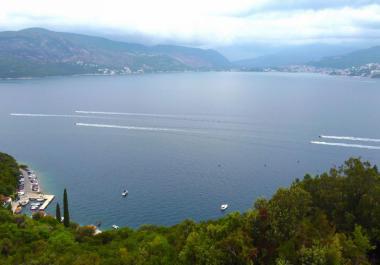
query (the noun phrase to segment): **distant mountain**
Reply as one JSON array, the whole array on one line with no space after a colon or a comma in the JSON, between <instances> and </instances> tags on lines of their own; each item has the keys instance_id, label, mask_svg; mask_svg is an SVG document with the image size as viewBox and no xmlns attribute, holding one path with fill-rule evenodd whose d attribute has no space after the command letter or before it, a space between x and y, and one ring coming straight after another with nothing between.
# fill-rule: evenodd
<instances>
[{"instance_id":1,"label":"distant mountain","mask_svg":"<svg viewBox=\"0 0 380 265\"><path fill-rule=\"evenodd\" d=\"M355 67L371 63L380 63L380 46L376 46L371 48L358 50L344 55L339 56L327 57L322 59L318 61L312 62L310 64L317 67L331 68L342 69L351 67Z\"/></svg>"},{"instance_id":2,"label":"distant mountain","mask_svg":"<svg viewBox=\"0 0 380 265\"><path fill-rule=\"evenodd\" d=\"M140 44L120 42L98 37L69 33L56 32L38 28L31 28L26 30L0 32L0 77L21 77L38 76L84 74L101 74L168 71L199 70L222 69L229 67L231 62L214 50L208 50L169 45L145 46Z\"/></svg>"},{"instance_id":3,"label":"distant mountain","mask_svg":"<svg viewBox=\"0 0 380 265\"><path fill-rule=\"evenodd\" d=\"M355 47L340 45L316 44L311 45L293 46L285 48L280 51L266 55L261 56L254 58L236 61L234 63L235 66L248 68L253 67L279 67L291 65L297 65L309 63L311 61L316 61L328 56L339 55L355 50Z\"/></svg>"}]
</instances>

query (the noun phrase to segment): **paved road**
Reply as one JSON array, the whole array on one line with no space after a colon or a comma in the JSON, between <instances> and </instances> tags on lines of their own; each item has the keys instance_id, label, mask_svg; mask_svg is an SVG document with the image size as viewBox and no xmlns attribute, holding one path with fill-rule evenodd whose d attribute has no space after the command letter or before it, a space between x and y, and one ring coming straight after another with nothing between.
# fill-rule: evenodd
<instances>
[{"instance_id":1,"label":"paved road","mask_svg":"<svg viewBox=\"0 0 380 265\"><path fill-rule=\"evenodd\" d=\"M24 188L25 194L37 194L35 195L40 194L37 192L32 191L32 189L31 185L32 185L28 177L28 175L26 171L25 170L21 170L21 171L23 175L25 180L24 183ZM39 182L40 193L41 193L41 187ZM39 183L38 177L37 180Z\"/></svg>"}]
</instances>

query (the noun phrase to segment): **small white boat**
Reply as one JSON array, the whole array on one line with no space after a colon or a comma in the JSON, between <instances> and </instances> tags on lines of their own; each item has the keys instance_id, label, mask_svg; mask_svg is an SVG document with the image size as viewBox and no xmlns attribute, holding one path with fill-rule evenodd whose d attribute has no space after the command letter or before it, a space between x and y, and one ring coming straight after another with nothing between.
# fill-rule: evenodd
<instances>
[{"instance_id":1,"label":"small white boat","mask_svg":"<svg viewBox=\"0 0 380 265\"><path fill-rule=\"evenodd\" d=\"M124 190L122 193L122 196L125 197L128 195L128 190Z\"/></svg>"},{"instance_id":2,"label":"small white boat","mask_svg":"<svg viewBox=\"0 0 380 265\"><path fill-rule=\"evenodd\" d=\"M115 225L112 225L112 228L116 230L117 229L119 229L119 226Z\"/></svg>"},{"instance_id":3,"label":"small white boat","mask_svg":"<svg viewBox=\"0 0 380 265\"><path fill-rule=\"evenodd\" d=\"M38 202L33 202L35 203L31 203L31 206L39 206L42 204Z\"/></svg>"},{"instance_id":4,"label":"small white boat","mask_svg":"<svg viewBox=\"0 0 380 265\"><path fill-rule=\"evenodd\" d=\"M38 202L42 202L46 200L43 198L38 198L36 199Z\"/></svg>"},{"instance_id":5,"label":"small white boat","mask_svg":"<svg viewBox=\"0 0 380 265\"><path fill-rule=\"evenodd\" d=\"M31 205L30 210L36 210L40 207L38 206L32 206Z\"/></svg>"},{"instance_id":6,"label":"small white boat","mask_svg":"<svg viewBox=\"0 0 380 265\"><path fill-rule=\"evenodd\" d=\"M220 207L221 212L222 211L224 211L228 208L228 204L222 204Z\"/></svg>"}]
</instances>

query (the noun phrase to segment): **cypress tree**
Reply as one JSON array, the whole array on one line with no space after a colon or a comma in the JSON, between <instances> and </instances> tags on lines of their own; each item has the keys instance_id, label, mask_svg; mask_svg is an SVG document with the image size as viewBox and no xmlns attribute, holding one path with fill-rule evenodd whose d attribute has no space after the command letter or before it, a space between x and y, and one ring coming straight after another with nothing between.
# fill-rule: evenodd
<instances>
[{"instance_id":1,"label":"cypress tree","mask_svg":"<svg viewBox=\"0 0 380 265\"><path fill-rule=\"evenodd\" d=\"M64 190L63 199L64 215L64 219L63 221L65 226L68 227L70 224L70 218L69 213L68 200L66 188Z\"/></svg>"},{"instance_id":2,"label":"cypress tree","mask_svg":"<svg viewBox=\"0 0 380 265\"><path fill-rule=\"evenodd\" d=\"M61 218L61 214L60 207L59 203L57 203L56 208L56 220L61 223L62 222Z\"/></svg>"}]
</instances>

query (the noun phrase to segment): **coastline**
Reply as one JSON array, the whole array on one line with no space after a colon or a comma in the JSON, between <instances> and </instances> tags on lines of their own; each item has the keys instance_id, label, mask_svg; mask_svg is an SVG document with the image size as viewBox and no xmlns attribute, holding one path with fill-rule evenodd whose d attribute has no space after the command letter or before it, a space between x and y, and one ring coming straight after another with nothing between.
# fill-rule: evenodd
<instances>
[{"instance_id":1,"label":"coastline","mask_svg":"<svg viewBox=\"0 0 380 265\"><path fill-rule=\"evenodd\" d=\"M0 77L0 81L6 81L29 80L35 80L52 78L67 77L79 77L94 76L94 77L98 76L102 77L109 76L138 76L156 74L165 74L186 73L206 73L213 72L217 73L220 72L247 73L279 73L298 74L296 73L303 74L314 74L326 76L336 76L352 78L362 78L372 80L380 79L379 77L366 76L356 75L332 74L326 73L322 71L288 71L282 70L284 71L278 70L262 71L246 70L230 69L228 70L212 70L204 71L206 70L200 71L175 71L155 72L123 74L110 74L94 73L80 74L58 75L36 76L14 77Z\"/></svg>"},{"instance_id":2,"label":"coastline","mask_svg":"<svg viewBox=\"0 0 380 265\"><path fill-rule=\"evenodd\" d=\"M199 72L200 73L205 72L203 73L210 72L245 72L243 71L234 71L233 69L225 70L218 70L214 69L216 70L196 70L174 71L166 71L146 72L142 72L124 73L126 74L118 73L93 73L77 74L57 75L35 76L10 77L0 77L0 81L3 80L28 80L41 79L59 77L71 77L92 76L138 76L142 75L159 74L181 73L195 73Z\"/></svg>"},{"instance_id":3,"label":"coastline","mask_svg":"<svg viewBox=\"0 0 380 265\"><path fill-rule=\"evenodd\" d=\"M56 195L50 194L45 194L42 189L40 184L39 179L33 171L28 168L20 168L19 185L16 200L12 202L12 213L20 213L25 210L25 208L31 205L30 210L33 212L41 211L45 211L50 204L54 199ZM35 201L33 203L30 201Z\"/></svg>"}]
</instances>

